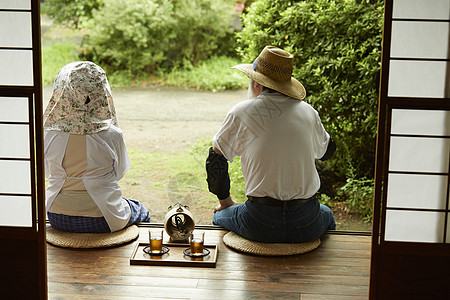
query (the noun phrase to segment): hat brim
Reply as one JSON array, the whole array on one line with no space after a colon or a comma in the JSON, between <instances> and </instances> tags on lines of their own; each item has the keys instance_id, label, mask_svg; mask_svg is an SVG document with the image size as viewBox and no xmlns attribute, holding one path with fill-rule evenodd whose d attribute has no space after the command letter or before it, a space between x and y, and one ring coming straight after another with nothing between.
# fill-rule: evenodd
<instances>
[{"instance_id":1,"label":"hat brim","mask_svg":"<svg viewBox=\"0 0 450 300\"><path fill-rule=\"evenodd\" d=\"M299 100L303 100L306 95L306 91L303 85L299 81L292 77L290 81L276 81L272 79L261 73L254 71L252 64L241 64L231 67L241 71L248 77L262 85L269 88L277 91L281 93Z\"/></svg>"}]
</instances>

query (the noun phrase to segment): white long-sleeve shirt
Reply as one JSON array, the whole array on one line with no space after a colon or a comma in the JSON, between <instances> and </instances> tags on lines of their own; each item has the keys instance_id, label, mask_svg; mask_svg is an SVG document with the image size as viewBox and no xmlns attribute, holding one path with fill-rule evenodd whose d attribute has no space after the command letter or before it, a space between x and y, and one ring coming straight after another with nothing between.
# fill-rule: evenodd
<instances>
[{"instance_id":1,"label":"white long-sleeve shirt","mask_svg":"<svg viewBox=\"0 0 450 300\"><path fill-rule=\"evenodd\" d=\"M128 222L130 215L130 208L126 200L123 197L118 182L130 168L130 164L124 141L123 133L118 127L111 125L109 129L92 134L86 135L87 168L83 175L80 177L87 191L105 218L112 232L123 229ZM66 172L62 166L62 164L70 134L59 131L46 131L44 133L44 155L46 176L49 180L46 196L46 208L49 212L53 202L60 192L67 178Z\"/></svg>"}]
</instances>

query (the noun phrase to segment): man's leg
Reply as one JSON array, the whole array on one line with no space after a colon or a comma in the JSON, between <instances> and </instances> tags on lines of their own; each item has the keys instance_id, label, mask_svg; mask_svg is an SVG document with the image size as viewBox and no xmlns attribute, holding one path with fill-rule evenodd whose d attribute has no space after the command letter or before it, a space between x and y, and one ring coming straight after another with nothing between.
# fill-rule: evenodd
<instances>
[{"instance_id":1,"label":"man's leg","mask_svg":"<svg viewBox=\"0 0 450 300\"><path fill-rule=\"evenodd\" d=\"M257 204L247 201L245 203L237 205L231 206L223 210L216 212L213 218L213 224L221 226L238 234L247 239L262 242L275 242L279 240L281 235L276 233L277 225L281 216L281 209L276 207L272 207L260 204Z\"/></svg>"},{"instance_id":2,"label":"man's leg","mask_svg":"<svg viewBox=\"0 0 450 300\"><path fill-rule=\"evenodd\" d=\"M214 225L218 225L223 227L229 230L241 235L243 234L242 229L243 229L242 222L242 214L246 211L245 203L237 205L234 205L222 210L216 212L213 217L212 221Z\"/></svg>"},{"instance_id":3,"label":"man's leg","mask_svg":"<svg viewBox=\"0 0 450 300\"><path fill-rule=\"evenodd\" d=\"M325 205L321 204L320 203L320 208L323 218L324 223L326 228L326 230L334 230L336 229L336 225L335 221L334 216L330 208ZM328 224L328 228L327 226Z\"/></svg>"}]
</instances>

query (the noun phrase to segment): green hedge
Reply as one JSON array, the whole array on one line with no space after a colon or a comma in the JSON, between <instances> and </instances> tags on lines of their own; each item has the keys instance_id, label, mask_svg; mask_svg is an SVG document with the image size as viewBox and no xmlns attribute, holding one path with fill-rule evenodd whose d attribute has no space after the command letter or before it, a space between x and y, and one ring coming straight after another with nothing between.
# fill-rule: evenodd
<instances>
[{"instance_id":1,"label":"green hedge","mask_svg":"<svg viewBox=\"0 0 450 300\"><path fill-rule=\"evenodd\" d=\"M142 72L151 73L159 69L169 70L174 67L189 64L195 65L199 62L216 55L228 54L232 48L232 37L233 31L232 20L234 16L233 1L229 0L105 0L101 9L93 11L93 18L83 24L87 30L88 34L81 53L85 59L89 59L116 70L130 70L134 72Z\"/></svg>"},{"instance_id":2,"label":"green hedge","mask_svg":"<svg viewBox=\"0 0 450 300\"><path fill-rule=\"evenodd\" d=\"M76 28L80 27L83 22L91 18L92 18L92 12L96 9L100 9L103 5L103 0L47 0L43 2L41 8L42 12L52 17L56 22L72 27Z\"/></svg>"},{"instance_id":3,"label":"green hedge","mask_svg":"<svg viewBox=\"0 0 450 300\"><path fill-rule=\"evenodd\" d=\"M239 52L245 62L252 62L265 45L278 46L294 54L295 59L293 76L303 83L307 91L306 101L310 102L319 112L327 130L337 142L338 150L329 163L340 177L372 178L374 170L375 146L379 76L381 56L381 47L383 12L383 1L363 1L349 0L333 1L325 0L303 1L267 0L256 0L248 9L243 19L243 30L238 33Z\"/></svg>"}]
</instances>

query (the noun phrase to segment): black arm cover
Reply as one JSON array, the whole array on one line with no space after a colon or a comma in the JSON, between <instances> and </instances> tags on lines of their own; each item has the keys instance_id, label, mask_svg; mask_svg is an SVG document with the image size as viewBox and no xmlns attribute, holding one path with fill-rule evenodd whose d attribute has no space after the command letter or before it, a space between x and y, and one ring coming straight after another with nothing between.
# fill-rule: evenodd
<instances>
[{"instance_id":1,"label":"black arm cover","mask_svg":"<svg viewBox=\"0 0 450 300\"><path fill-rule=\"evenodd\" d=\"M207 180L208 184L209 191L217 196L219 200L226 199L229 195L230 185L230 181L228 171L228 162L225 157L214 152L212 147L210 147L208 157L206 161Z\"/></svg>"},{"instance_id":2,"label":"black arm cover","mask_svg":"<svg viewBox=\"0 0 450 300\"><path fill-rule=\"evenodd\" d=\"M322 158L319 159L322 161L328 160L332 155L333 155L336 150L336 145L333 139L330 136L330 138L326 152Z\"/></svg>"}]
</instances>

